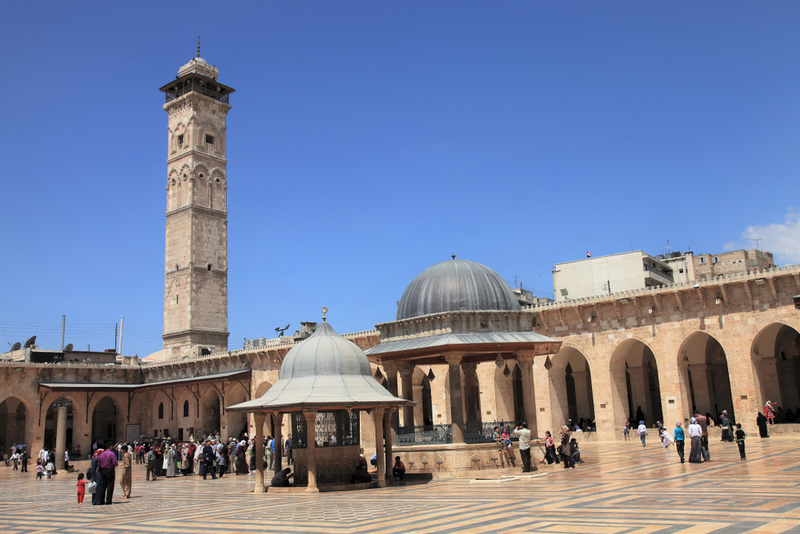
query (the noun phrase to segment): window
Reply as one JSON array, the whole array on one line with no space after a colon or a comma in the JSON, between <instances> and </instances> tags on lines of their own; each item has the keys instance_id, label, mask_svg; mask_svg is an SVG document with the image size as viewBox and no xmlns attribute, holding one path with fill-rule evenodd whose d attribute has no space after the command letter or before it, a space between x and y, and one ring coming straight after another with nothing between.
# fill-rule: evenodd
<instances>
[{"instance_id":1,"label":"window","mask_svg":"<svg viewBox=\"0 0 800 534\"><path fill-rule=\"evenodd\" d=\"M184 403L183 408L183 415L184 417L188 417L189 415L189 403L187 399Z\"/></svg>"},{"instance_id":2,"label":"window","mask_svg":"<svg viewBox=\"0 0 800 534\"><path fill-rule=\"evenodd\" d=\"M207 263L207 270L210 271L211 271L212 266L211 266L210 262L208 265Z\"/></svg>"},{"instance_id":3,"label":"window","mask_svg":"<svg viewBox=\"0 0 800 534\"><path fill-rule=\"evenodd\" d=\"M719 263L719 257L713 257L712 263L717 264L715 263Z\"/></svg>"},{"instance_id":4,"label":"window","mask_svg":"<svg viewBox=\"0 0 800 534\"><path fill-rule=\"evenodd\" d=\"M679 271L680 274L683 274L684 273L684 269L682 268L680 268Z\"/></svg>"},{"instance_id":5,"label":"window","mask_svg":"<svg viewBox=\"0 0 800 534\"><path fill-rule=\"evenodd\" d=\"M206 133L205 138L206 144L213 145L214 143L214 136L207 134Z\"/></svg>"},{"instance_id":6,"label":"window","mask_svg":"<svg viewBox=\"0 0 800 534\"><path fill-rule=\"evenodd\" d=\"M163 402L159 404L158 411L158 417L159 419L163 419L164 417L164 407Z\"/></svg>"},{"instance_id":7,"label":"window","mask_svg":"<svg viewBox=\"0 0 800 534\"><path fill-rule=\"evenodd\" d=\"M178 135L177 140L178 148L182 148L184 143L184 136L185 135L182 134Z\"/></svg>"},{"instance_id":8,"label":"window","mask_svg":"<svg viewBox=\"0 0 800 534\"><path fill-rule=\"evenodd\" d=\"M698 264L703 265L707 264L706 263L706 258L702 257L698 258Z\"/></svg>"}]
</instances>

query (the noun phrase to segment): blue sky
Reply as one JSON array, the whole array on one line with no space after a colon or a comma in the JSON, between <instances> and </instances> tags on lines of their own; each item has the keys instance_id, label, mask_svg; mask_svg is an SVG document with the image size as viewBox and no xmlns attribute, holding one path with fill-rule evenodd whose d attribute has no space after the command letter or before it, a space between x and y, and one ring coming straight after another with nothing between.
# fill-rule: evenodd
<instances>
[{"instance_id":1,"label":"blue sky","mask_svg":"<svg viewBox=\"0 0 800 534\"><path fill-rule=\"evenodd\" d=\"M282 2L225 3L200 1L189 4L154 2L14 2L4 5L0 28L2 66L0 112L0 243L2 250L0 349L36 334L42 347L58 347L62 313L67 315L66 342L95 350L114 347L114 325L125 315L124 353L144 356L161 348L167 120L159 90L193 55L200 34L203 58L220 68L219 81L235 88L228 117L229 347L240 349L242 338L274 337L274 327L319 319L322 305L339 333L363 330L393 318L404 288L419 272L453 254L491 266L513 286L517 280L540 296L551 296L553 263L638 249L655 255L671 249L710 253L755 246L775 252L778 264L800 263L800 68L800 5L796 2Z\"/></svg>"}]
</instances>

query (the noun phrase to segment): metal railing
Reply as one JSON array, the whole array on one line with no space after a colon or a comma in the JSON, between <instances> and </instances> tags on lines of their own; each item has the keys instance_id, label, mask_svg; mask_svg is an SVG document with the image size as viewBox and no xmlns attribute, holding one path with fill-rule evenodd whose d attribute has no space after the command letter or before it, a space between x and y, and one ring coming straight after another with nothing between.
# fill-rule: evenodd
<instances>
[{"instance_id":1,"label":"metal railing","mask_svg":"<svg viewBox=\"0 0 800 534\"><path fill-rule=\"evenodd\" d=\"M398 428L397 437L397 446L447 444L452 443L452 425L448 424L439 424L435 425L429 425Z\"/></svg>"},{"instance_id":2,"label":"metal railing","mask_svg":"<svg viewBox=\"0 0 800 534\"><path fill-rule=\"evenodd\" d=\"M194 92L209 97L227 104L229 104L229 94L221 95L216 91L212 90L197 84L187 84L182 87L174 91L170 91L166 92L166 102L169 102L191 92Z\"/></svg>"}]
</instances>

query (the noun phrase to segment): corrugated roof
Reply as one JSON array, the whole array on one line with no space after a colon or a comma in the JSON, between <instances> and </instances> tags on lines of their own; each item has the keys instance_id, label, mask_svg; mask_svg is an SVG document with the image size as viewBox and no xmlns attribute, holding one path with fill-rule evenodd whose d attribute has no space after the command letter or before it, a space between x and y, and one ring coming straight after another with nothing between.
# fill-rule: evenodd
<instances>
[{"instance_id":1,"label":"corrugated roof","mask_svg":"<svg viewBox=\"0 0 800 534\"><path fill-rule=\"evenodd\" d=\"M384 342L367 350L365 354L369 356L437 347L464 345L529 343L561 343L557 340L534 332L493 332L489 333L463 333L443 334L435 336Z\"/></svg>"}]
</instances>

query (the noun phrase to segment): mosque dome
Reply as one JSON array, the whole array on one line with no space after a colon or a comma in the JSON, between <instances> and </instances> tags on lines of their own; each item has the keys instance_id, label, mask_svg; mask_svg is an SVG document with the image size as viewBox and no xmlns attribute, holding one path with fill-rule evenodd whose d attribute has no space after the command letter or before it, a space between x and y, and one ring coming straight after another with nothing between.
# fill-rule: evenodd
<instances>
[{"instance_id":1,"label":"mosque dome","mask_svg":"<svg viewBox=\"0 0 800 534\"><path fill-rule=\"evenodd\" d=\"M328 323L317 324L316 331L310 337L293 347L287 354L282 363L278 380L262 397L226 408L232 411L240 411L316 409L352 407L352 408L382 406L414 406L413 402L396 397L373 378L367 355L356 344L338 335Z\"/></svg>"},{"instance_id":2,"label":"mosque dome","mask_svg":"<svg viewBox=\"0 0 800 534\"><path fill-rule=\"evenodd\" d=\"M490 268L478 263L454 258L434 265L420 273L407 287L399 303L396 320L401 320L435 313L459 311L479 311L498 310L519 311L520 307L515 295L503 278Z\"/></svg>"}]
</instances>

